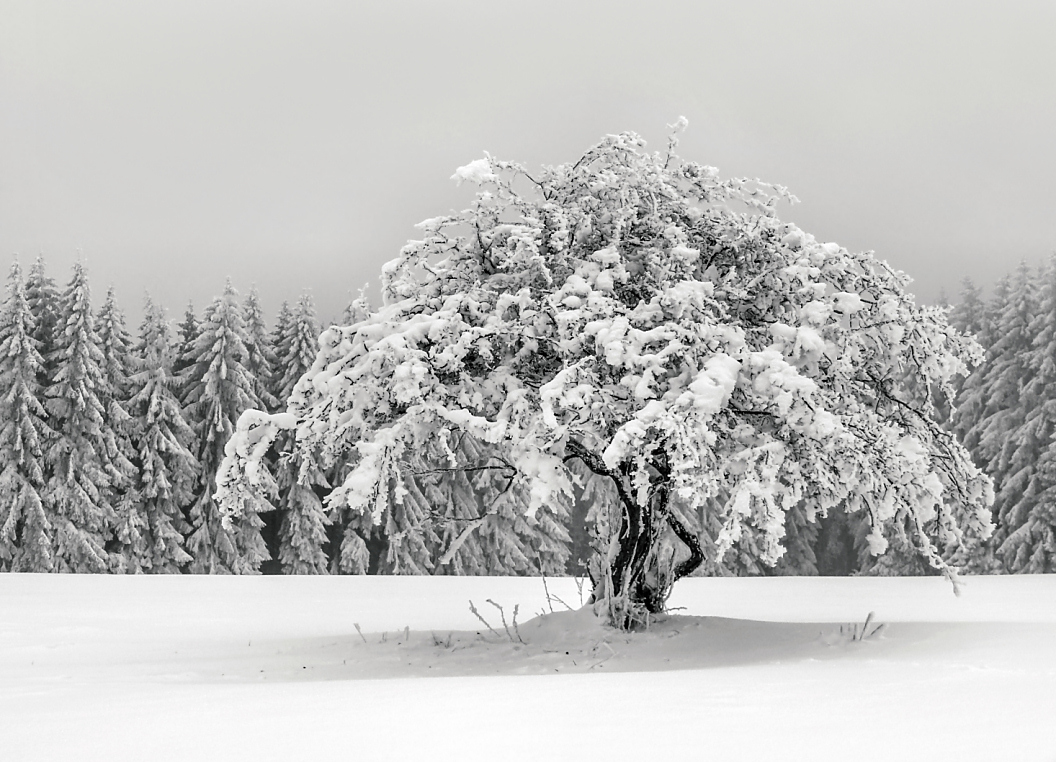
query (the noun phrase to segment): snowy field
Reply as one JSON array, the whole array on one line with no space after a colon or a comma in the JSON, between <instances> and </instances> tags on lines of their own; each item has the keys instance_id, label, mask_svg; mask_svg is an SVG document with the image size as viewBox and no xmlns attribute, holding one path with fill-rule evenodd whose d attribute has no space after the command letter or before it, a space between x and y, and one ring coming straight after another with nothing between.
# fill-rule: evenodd
<instances>
[{"instance_id":1,"label":"snowy field","mask_svg":"<svg viewBox=\"0 0 1056 762\"><path fill-rule=\"evenodd\" d=\"M506 760L678 758L728 760L1056 760L1056 577L968 578L960 598L943 579L805 578L683 580L671 604L682 609L634 637L601 630L587 617L554 601L555 616L531 619L550 608L539 578L88 576L3 574L0 585L0 760L307 760L346 759ZM573 579L549 580L550 594L577 608L580 597ZM491 634L469 610L470 599L497 632ZM508 637L490 599L503 607L513 637ZM869 612L876 612L864 639L856 639ZM521 644L511 626L516 604Z\"/></svg>"}]
</instances>

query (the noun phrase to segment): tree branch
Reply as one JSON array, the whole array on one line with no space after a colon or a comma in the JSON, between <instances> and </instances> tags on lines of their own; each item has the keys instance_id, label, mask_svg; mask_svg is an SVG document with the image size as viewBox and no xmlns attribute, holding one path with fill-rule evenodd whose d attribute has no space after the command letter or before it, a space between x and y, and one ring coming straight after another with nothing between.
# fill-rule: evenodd
<instances>
[{"instance_id":1,"label":"tree branch","mask_svg":"<svg viewBox=\"0 0 1056 762\"><path fill-rule=\"evenodd\" d=\"M666 520L676 536L690 550L690 557L677 565L673 571L674 578L672 583L690 574L702 565L705 560L705 556L698 539L673 513L669 512Z\"/></svg>"}]
</instances>

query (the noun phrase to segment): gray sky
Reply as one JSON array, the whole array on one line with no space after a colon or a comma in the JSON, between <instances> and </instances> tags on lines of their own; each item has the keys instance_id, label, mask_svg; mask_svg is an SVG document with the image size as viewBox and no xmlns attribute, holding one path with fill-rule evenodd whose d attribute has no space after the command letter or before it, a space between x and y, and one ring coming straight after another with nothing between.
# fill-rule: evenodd
<instances>
[{"instance_id":1,"label":"gray sky","mask_svg":"<svg viewBox=\"0 0 1056 762\"><path fill-rule=\"evenodd\" d=\"M1056 3L790 2L502 2L268 2L264 0L1 0L0 25L0 264L45 253L51 274L64 284L79 250L89 266L97 301L109 283L136 321L145 288L178 318L188 297L201 309L230 275L243 293L255 281L268 314L309 286L324 317L333 316L415 232L414 222L468 205L473 189L448 180L455 168L487 152L533 165L571 161L605 133L634 129L661 149L667 124L683 114L691 120L680 153L720 168L724 176L752 176L787 185L803 202L782 213L819 238L876 253L914 276L917 296L933 302L942 286L954 297L965 274L986 285L1022 258L1039 263L1056 245Z\"/></svg>"}]
</instances>

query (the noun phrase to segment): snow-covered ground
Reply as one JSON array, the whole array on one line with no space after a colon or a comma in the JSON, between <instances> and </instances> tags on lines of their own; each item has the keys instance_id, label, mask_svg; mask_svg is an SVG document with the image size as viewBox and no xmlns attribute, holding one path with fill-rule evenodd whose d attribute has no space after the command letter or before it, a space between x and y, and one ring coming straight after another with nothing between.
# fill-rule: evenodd
<instances>
[{"instance_id":1,"label":"snow-covered ground","mask_svg":"<svg viewBox=\"0 0 1056 762\"><path fill-rule=\"evenodd\" d=\"M1056 760L1056 577L968 578L959 598L944 579L803 578L683 580L670 604L681 609L633 637L602 630L587 616L553 601L554 615L532 620L550 607L540 579L388 577L141 577L0 574L0 760L318 760L347 759L506 760L679 758L729 760ZM577 608L581 599L573 579L548 580L550 594ZM492 634L469 610L470 599L496 632ZM504 631L499 610L488 599L502 606L513 637ZM876 613L863 640L859 636L868 612ZM517 631L512 628L513 606L519 605Z\"/></svg>"}]
</instances>

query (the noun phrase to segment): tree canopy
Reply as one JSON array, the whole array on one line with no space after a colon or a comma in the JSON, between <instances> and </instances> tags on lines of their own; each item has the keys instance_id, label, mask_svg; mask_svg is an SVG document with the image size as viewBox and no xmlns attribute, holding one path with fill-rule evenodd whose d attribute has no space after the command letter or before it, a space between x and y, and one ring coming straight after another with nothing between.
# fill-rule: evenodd
<instances>
[{"instance_id":1,"label":"tree canopy","mask_svg":"<svg viewBox=\"0 0 1056 762\"><path fill-rule=\"evenodd\" d=\"M679 158L674 132L665 151L649 153L638 135L608 135L575 162L532 172L520 164L485 157L458 169L453 178L480 186L469 209L420 222L423 239L409 242L383 270L384 305L353 324L324 332L314 364L294 388L285 414L244 413L219 473L217 498L228 520L256 513L275 490L262 458L281 430L294 431L294 451L303 473L339 471L328 505L386 523L415 491L424 455L433 454L431 470L493 475L466 526L514 507L531 522L564 515L584 484L583 469L608 482L612 495L603 546L592 566L595 605L616 625L627 627L662 609L675 581L701 566L706 549L720 557L734 546L742 556L773 566L782 557L789 532L832 510L848 511L868 522L870 551L882 554L892 541L920 553L936 568L950 573L944 555L967 538L990 533L991 483L934 415L935 398L953 399L951 380L980 358L978 345L947 324L945 310L918 306L906 291L907 277L873 256L821 241L777 217L777 205L792 198L784 188L756 181L720 179L717 169ZM450 538L452 554L467 533Z\"/></svg>"}]
</instances>

